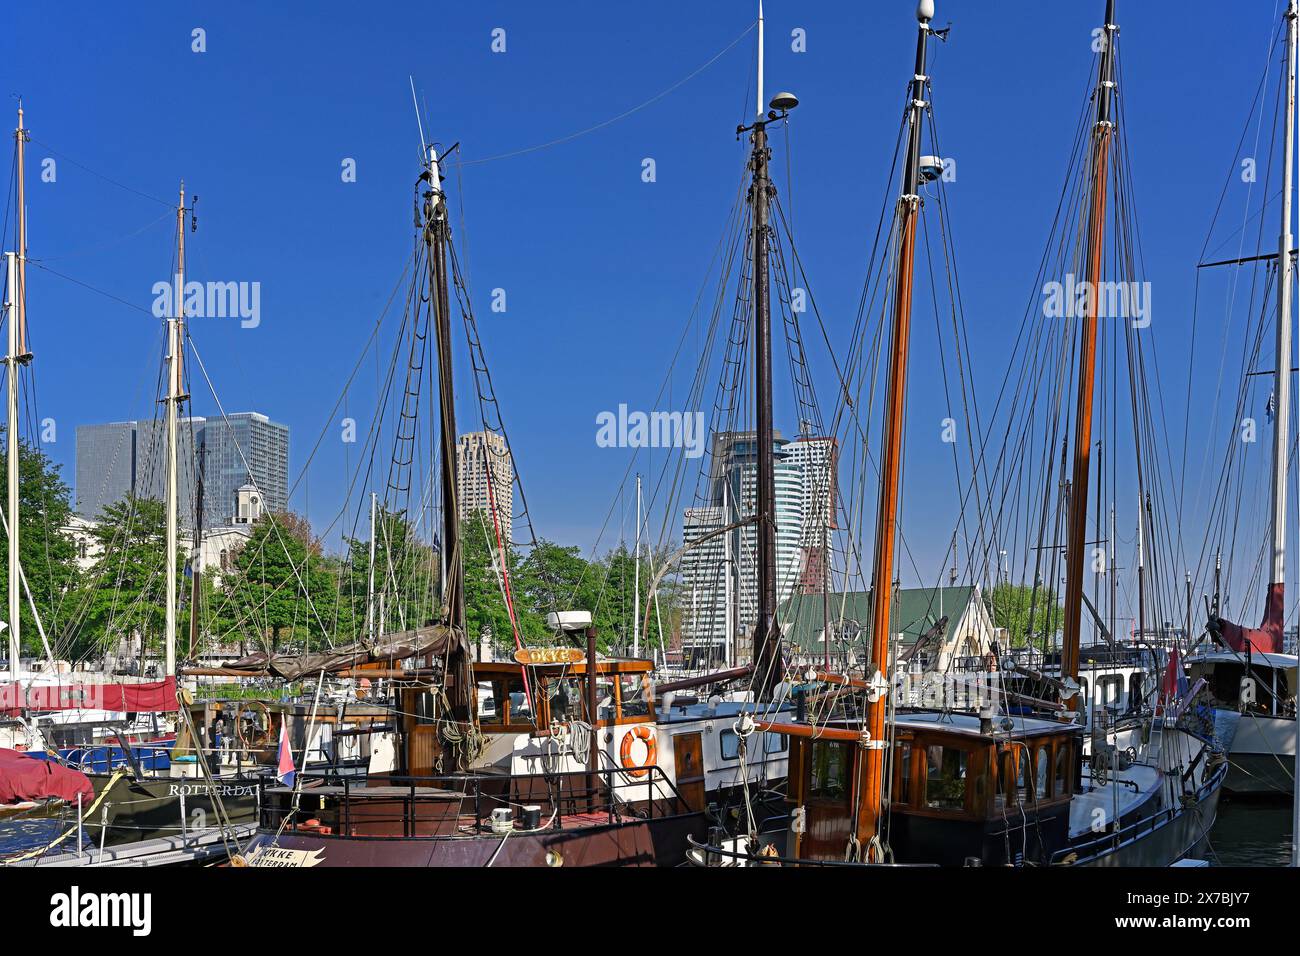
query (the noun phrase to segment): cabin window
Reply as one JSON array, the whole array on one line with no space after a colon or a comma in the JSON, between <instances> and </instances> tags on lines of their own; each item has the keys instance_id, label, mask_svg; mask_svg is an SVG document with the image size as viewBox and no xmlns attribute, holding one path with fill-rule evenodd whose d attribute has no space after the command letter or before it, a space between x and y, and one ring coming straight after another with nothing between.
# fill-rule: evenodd
<instances>
[{"instance_id":1,"label":"cabin window","mask_svg":"<svg viewBox=\"0 0 1300 956\"><path fill-rule=\"evenodd\" d=\"M650 715L650 708L647 697L647 693L649 681L647 674L635 673L619 676L620 706L621 716L625 718L634 717L644 717Z\"/></svg>"},{"instance_id":2,"label":"cabin window","mask_svg":"<svg viewBox=\"0 0 1300 956\"><path fill-rule=\"evenodd\" d=\"M531 694L536 693L536 686L529 688L526 692L522 679L512 679L509 683L509 711L506 723L510 724L525 723L531 722L533 717Z\"/></svg>"},{"instance_id":3,"label":"cabin window","mask_svg":"<svg viewBox=\"0 0 1300 956\"><path fill-rule=\"evenodd\" d=\"M720 734L719 742L722 760L734 760L739 759L740 740L737 734L732 730L722 730Z\"/></svg>"},{"instance_id":4,"label":"cabin window","mask_svg":"<svg viewBox=\"0 0 1300 956\"><path fill-rule=\"evenodd\" d=\"M995 810L1000 810L1017 805L1020 799L1020 790L1018 783L1016 752L1012 750L1005 750L999 756L999 790L995 802Z\"/></svg>"},{"instance_id":5,"label":"cabin window","mask_svg":"<svg viewBox=\"0 0 1300 956\"><path fill-rule=\"evenodd\" d=\"M1051 767L1050 756L1050 748L1046 745L1041 745L1038 750L1035 762L1035 768L1036 774L1034 791L1040 801L1050 798L1051 793L1049 787L1049 772Z\"/></svg>"},{"instance_id":6,"label":"cabin window","mask_svg":"<svg viewBox=\"0 0 1300 956\"><path fill-rule=\"evenodd\" d=\"M613 682L607 678L597 677L597 713L599 721L611 722L615 720L617 715L615 703L615 688Z\"/></svg>"},{"instance_id":7,"label":"cabin window","mask_svg":"<svg viewBox=\"0 0 1300 956\"><path fill-rule=\"evenodd\" d=\"M435 724L437 720L436 705L433 695L426 690L415 694L415 724L421 726Z\"/></svg>"},{"instance_id":8,"label":"cabin window","mask_svg":"<svg viewBox=\"0 0 1300 956\"><path fill-rule=\"evenodd\" d=\"M809 798L839 801L846 799L848 793L847 774L849 746L837 742L815 741L812 745L811 776Z\"/></svg>"},{"instance_id":9,"label":"cabin window","mask_svg":"<svg viewBox=\"0 0 1300 956\"><path fill-rule=\"evenodd\" d=\"M990 770L987 762L978 755L970 769L969 777L971 782L972 808L976 813L982 815L987 812Z\"/></svg>"},{"instance_id":10,"label":"cabin window","mask_svg":"<svg viewBox=\"0 0 1300 956\"><path fill-rule=\"evenodd\" d=\"M1136 710L1143 700L1143 678L1141 672L1136 672L1130 675L1129 682L1129 710Z\"/></svg>"},{"instance_id":11,"label":"cabin window","mask_svg":"<svg viewBox=\"0 0 1300 956\"><path fill-rule=\"evenodd\" d=\"M484 681L477 684L476 692L477 702L477 715L480 722L495 723L500 719L501 711L499 705L498 694L492 682Z\"/></svg>"},{"instance_id":12,"label":"cabin window","mask_svg":"<svg viewBox=\"0 0 1300 956\"><path fill-rule=\"evenodd\" d=\"M768 754L781 753L785 752L788 748L788 738L785 734L764 733L764 753Z\"/></svg>"},{"instance_id":13,"label":"cabin window","mask_svg":"<svg viewBox=\"0 0 1300 956\"><path fill-rule=\"evenodd\" d=\"M911 775L912 765L912 753L913 749L910 740L900 745L897 752L898 756L899 772L896 801L903 804L910 804L912 800L912 779Z\"/></svg>"},{"instance_id":14,"label":"cabin window","mask_svg":"<svg viewBox=\"0 0 1300 956\"><path fill-rule=\"evenodd\" d=\"M926 806L933 809L964 810L968 761L968 755L964 750L936 745L926 747L927 770L926 789Z\"/></svg>"},{"instance_id":15,"label":"cabin window","mask_svg":"<svg viewBox=\"0 0 1300 956\"><path fill-rule=\"evenodd\" d=\"M550 718L564 722L575 720L585 720L587 691L585 679L570 677L547 680L546 689Z\"/></svg>"},{"instance_id":16,"label":"cabin window","mask_svg":"<svg viewBox=\"0 0 1300 956\"><path fill-rule=\"evenodd\" d=\"M1121 697L1123 688L1123 678L1117 675L1102 677L1098 682L1099 693L1101 706L1107 707L1118 706Z\"/></svg>"},{"instance_id":17,"label":"cabin window","mask_svg":"<svg viewBox=\"0 0 1300 956\"><path fill-rule=\"evenodd\" d=\"M1058 740L1056 748L1054 781L1054 795L1062 796L1071 792L1073 788L1070 778L1070 747L1067 741Z\"/></svg>"}]
</instances>

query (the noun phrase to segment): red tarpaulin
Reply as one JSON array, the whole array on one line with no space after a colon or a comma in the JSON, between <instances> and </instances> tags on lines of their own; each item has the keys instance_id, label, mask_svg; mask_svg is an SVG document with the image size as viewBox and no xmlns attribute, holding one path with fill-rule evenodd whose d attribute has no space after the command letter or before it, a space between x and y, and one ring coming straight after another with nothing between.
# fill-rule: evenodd
<instances>
[{"instance_id":1,"label":"red tarpaulin","mask_svg":"<svg viewBox=\"0 0 1300 956\"><path fill-rule=\"evenodd\" d=\"M26 687L11 683L0 685L0 713L16 714L24 710L104 710L118 712L172 712L177 710L176 681L174 676L159 682L139 683L95 683L60 685L38 685Z\"/></svg>"},{"instance_id":2,"label":"red tarpaulin","mask_svg":"<svg viewBox=\"0 0 1300 956\"><path fill-rule=\"evenodd\" d=\"M1210 620L1210 631L1217 631L1226 645L1236 652L1247 652L1248 647L1253 652L1280 653L1283 649L1284 585L1280 583L1269 584L1263 620L1259 628L1244 627L1220 618Z\"/></svg>"},{"instance_id":3,"label":"red tarpaulin","mask_svg":"<svg viewBox=\"0 0 1300 956\"><path fill-rule=\"evenodd\" d=\"M56 798L75 804L79 793L82 797L83 805L88 807L95 796L93 786L85 774L46 760L27 756L14 750L0 748L0 804L10 804Z\"/></svg>"}]
</instances>

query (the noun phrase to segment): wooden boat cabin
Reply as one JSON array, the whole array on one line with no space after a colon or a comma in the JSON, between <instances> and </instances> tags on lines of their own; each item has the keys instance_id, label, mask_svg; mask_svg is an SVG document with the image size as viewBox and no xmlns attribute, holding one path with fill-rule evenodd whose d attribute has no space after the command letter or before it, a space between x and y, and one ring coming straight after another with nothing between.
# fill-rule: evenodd
<instances>
[{"instance_id":1,"label":"wooden boat cabin","mask_svg":"<svg viewBox=\"0 0 1300 956\"><path fill-rule=\"evenodd\" d=\"M563 725L576 720L602 729L627 724L654 724L655 716L652 675L653 663L646 660L603 660L596 662L595 719L588 713L588 665L585 659L567 659L549 663L523 664L512 661L474 664L476 722L487 743L484 753L475 762L475 768L508 771L520 736L549 737L553 721ZM401 692L401 716L403 772L415 776L454 772L438 732L447 709L439 687L414 687Z\"/></svg>"},{"instance_id":2,"label":"wooden boat cabin","mask_svg":"<svg viewBox=\"0 0 1300 956\"><path fill-rule=\"evenodd\" d=\"M884 827L898 863L960 865L974 859L993 864L1044 861L1067 840L1071 799L1078 784L1081 728L1047 720L1019 717L983 721L975 715L922 711L899 713L891 750L886 759L887 786ZM867 752L859 738L861 723L831 724L819 738L792 734L788 799L794 808L794 857L810 861L842 861L857 832L859 797L864 777Z\"/></svg>"}]
</instances>

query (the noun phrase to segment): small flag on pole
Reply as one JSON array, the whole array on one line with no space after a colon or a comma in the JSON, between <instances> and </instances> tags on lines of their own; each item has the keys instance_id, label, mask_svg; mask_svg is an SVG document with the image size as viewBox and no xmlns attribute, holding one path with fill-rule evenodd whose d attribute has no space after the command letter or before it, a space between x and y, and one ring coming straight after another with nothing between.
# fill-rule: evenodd
<instances>
[{"instance_id":1,"label":"small flag on pole","mask_svg":"<svg viewBox=\"0 0 1300 956\"><path fill-rule=\"evenodd\" d=\"M1177 646L1172 649L1162 682L1161 693L1162 701L1167 701L1171 703L1184 697L1189 689L1187 678L1184 671Z\"/></svg>"},{"instance_id":2,"label":"small flag on pole","mask_svg":"<svg viewBox=\"0 0 1300 956\"><path fill-rule=\"evenodd\" d=\"M294 787L296 773L292 753L287 734L287 722L282 722L278 753L276 779L283 785L287 787Z\"/></svg>"}]
</instances>

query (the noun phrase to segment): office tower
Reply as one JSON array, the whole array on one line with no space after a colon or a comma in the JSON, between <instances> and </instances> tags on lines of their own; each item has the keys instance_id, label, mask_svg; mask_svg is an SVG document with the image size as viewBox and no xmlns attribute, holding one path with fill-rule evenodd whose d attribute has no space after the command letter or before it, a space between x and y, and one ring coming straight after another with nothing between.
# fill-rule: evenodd
<instances>
[{"instance_id":1,"label":"office tower","mask_svg":"<svg viewBox=\"0 0 1300 956\"><path fill-rule=\"evenodd\" d=\"M837 453L834 439L809 436L790 441L774 435L774 480L776 533L776 579L778 604L796 594L822 591L829 568ZM736 648L743 658L757 620L757 538L752 522L687 551L682 559L683 643L688 652L730 662ZM683 521L684 544L753 515L756 507L756 434L723 432L714 435L707 505L686 510ZM728 634L728 604L732 629Z\"/></svg>"},{"instance_id":2,"label":"office tower","mask_svg":"<svg viewBox=\"0 0 1300 956\"><path fill-rule=\"evenodd\" d=\"M123 422L77 426L76 432L75 483L76 488L75 509L78 515L98 521L107 507L128 497L132 492L135 470L136 439L135 422Z\"/></svg>"},{"instance_id":3,"label":"office tower","mask_svg":"<svg viewBox=\"0 0 1300 956\"><path fill-rule=\"evenodd\" d=\"M492 432L476 432L460 435L457 449L457 492L460 518L465 521L477 512L487 515L490 521L494 504L502 541L508 544L511 540L513 508L513 485L514 473L512 457L503 436ZM489 539L495 538L496 528L488 526Z\"/></svg>"},{"instance_id":4,"label":"office tower","mask_svg":"<svg viewBox=\"0 0 1300 956\"><path fill-rule=\"evenodd\" d=\"M239 488L254 483L267 511L285 511L288 507L288 426L271 421L266 415L251 413L235 413L223 418L182 418L178 423L177 474L178 516L182 528L194 528L199 478L203 480L203 527L211 529L234 524ZM134 494L138 497L166 500L166 422L160 419L78 426L76 456L76 513L96 521L107 506Z\"/></svg>"},{"instance_id":5,"label":"office tower","mask_svg":"<svg viewBox=\"0 0 1300 956\"><path fill-rule=\"evenodd\" d=\"M272 514L288 510L288 469L289 427L271 420L264 414L247 412L208 418L204 436L204 527L214 528L234 524L237 495L241 487L252 483L261 494L263 508Z\"/></svg>"}]
</instances>

